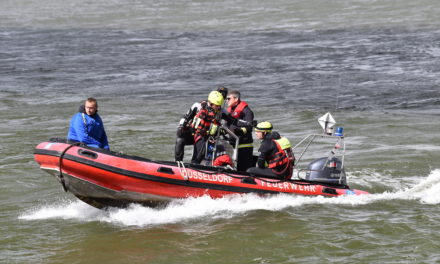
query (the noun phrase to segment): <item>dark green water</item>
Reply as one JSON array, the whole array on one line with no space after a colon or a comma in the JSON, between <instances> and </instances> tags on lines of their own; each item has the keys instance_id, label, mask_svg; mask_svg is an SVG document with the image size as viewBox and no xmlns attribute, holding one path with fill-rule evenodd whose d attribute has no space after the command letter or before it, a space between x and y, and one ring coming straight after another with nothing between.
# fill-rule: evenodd
<instances>
[{"instance_id":1,"label":"dark green water","mask_svg":"<svg viewBox=\"0 0 440 264\"><path fill-rule=\"evenodd\" d=\"M271 3L252 1L214 3L193 1L152 3L146 2L96 1L92 3L77 0L61 6L57 1L20 1L0 3L0 187L0 263L380 263L439 263L440 143L440 94L439 83L440 63L438 4L434 1L381 2L377 1L278 1ZM101 211L84 204L62 190L56 179L40 170L33 159L33 149L39 142L66 135L69 120L85 97L97 96L112 150L159 160L173 160L175 125L191 104L202 99L220 84L240 90L254 111L257 120L268 120L295 144L309 133L321 132L316 119L330 110L345 131L347 147L346 162L349 186L372 193L366 196L333 198L288 196L283 195L264 198L250 195L214 200L207 197L177 201L164 208L154 209L139 206Z\"/></svg>"}]
</instances>

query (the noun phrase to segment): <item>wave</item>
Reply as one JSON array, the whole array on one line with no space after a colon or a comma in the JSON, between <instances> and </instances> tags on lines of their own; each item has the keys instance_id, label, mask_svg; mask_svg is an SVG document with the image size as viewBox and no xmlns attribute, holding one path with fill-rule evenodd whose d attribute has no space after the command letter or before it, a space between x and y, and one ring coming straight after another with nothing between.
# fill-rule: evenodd
<instances>
[{"instance_id":1,"label":"wave","mask_svg":"<svg viewBox=\"0 0 440 264\"><path fill-rule=\"evenodd\" d=\"M213 199L209 197L190 198L175 201L163 208L151 208L133 204L125 209L113 208L106 210L99 210L79 201L62 201L58 204L41 206L30 210L18 217L22 220L70 219L80 221L90 222L97 221L122 226L129 226L148 227L192 221L196 219L226 219L238 216L254 210L280 211L295 207L320 204L325 205L349 205L354 206L396 200L414 200L424 204L440 204L440 169L432 171L427 178L415 186L395 192L388 192L356 196L344 196L331 198L323 197L294 196L283 194L266 197L259 196L254 194L234 195L220 199Z\"/></svg>"}]
</instances>

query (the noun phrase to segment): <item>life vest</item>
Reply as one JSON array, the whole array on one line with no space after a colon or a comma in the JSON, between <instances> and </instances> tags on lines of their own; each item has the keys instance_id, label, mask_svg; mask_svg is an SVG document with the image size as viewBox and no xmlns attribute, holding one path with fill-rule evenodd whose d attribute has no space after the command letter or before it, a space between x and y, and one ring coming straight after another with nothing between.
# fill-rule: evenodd
<instances>
[{"instance_id":1,"label":"life vest","mask_svg":"<svg viewBox=\"0 0 440 264\"><path fill-rule=\"evenodd\" d=\"M288 139L284 137L279 138L281 139L271 139L275 142L278 151L272 156L268 162L268 167L271 168L274 173L279 175L283 174L287 177L292 174L295 158L292 150L291 145ZM281 168L281 171L273 168Z\"/></svg>"},{"instance_id":2,"label":"life vest","mask_svg":"<svg viewBox=\"0 0 440 264\"><path fill-rule=\"evenodd\" d=\"M213 135L217 132L218 124L217 120L216 119L216 114L214 111L210 111L206 108L203 108L199 110L199 111L195 116L191 124L191 126L195 131L195 133L194 138L195 142L199 141L201 138L209 135Z\"/></svg>"},{"instance_id":3,"label":"life vest","mask_svg":"<svg viewBox=\"0 0 440 264\"><path fill-rule=\"evenodd\" d=\"M230 165L228 166L233 166L233 162L231 158L228 154L224 154L219 156L213 161L213 166L225 166Z\"/></svg>"},{"instance_id":4,"label":"life vest","mask_svg":"<svg viewBox=\"0 0 440 264\"><path fill-rule=\"evenodd\" d=\"M239 118L242 112L248 105L245 101L240 101L240 103L234 108L236 109L232 109L232 107L229 107L228 109L228 113L230 113L232 117L237 118Z\"/></svg>"}]
</instances>

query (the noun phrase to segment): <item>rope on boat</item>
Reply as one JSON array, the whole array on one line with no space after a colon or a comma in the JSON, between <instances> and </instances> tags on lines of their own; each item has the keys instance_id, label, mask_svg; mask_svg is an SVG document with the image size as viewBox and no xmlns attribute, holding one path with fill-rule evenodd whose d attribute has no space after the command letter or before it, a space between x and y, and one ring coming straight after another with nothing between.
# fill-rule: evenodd
<instances>
[{"instance_id":1,"label":"rope on boat","mask_svg":"<svg viewBox=\"0 0 440 264\"><path fill-rule=\"evenodd\" d=\"M72 144L71 144L63 150L64 151L60 154L59 161L59 173L58 178L61 184L64 191L67 192L68 190L65 184L64 175L63 177L62 168L62 161L65 154L69 149L75 146L79 146L81 143L82 142L77 142Z\"/></svg>"}]
</instances>

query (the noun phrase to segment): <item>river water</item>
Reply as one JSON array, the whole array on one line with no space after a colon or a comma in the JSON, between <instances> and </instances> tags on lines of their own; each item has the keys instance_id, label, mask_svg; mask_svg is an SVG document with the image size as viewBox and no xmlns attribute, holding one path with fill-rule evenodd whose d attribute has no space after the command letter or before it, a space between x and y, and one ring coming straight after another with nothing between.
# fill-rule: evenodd
<instances>
[{"instance_id":1,"label":"river water","mask_svg":"<svg viewBox=\"0 0 440 264\"><path fill-rule=\"evenodd\" d=\"M0 263L381 263L440 263L440 137L440 80L440 5L437 0L389 1L374 0L216 1L142 1L100 0L96 1L17 0L0 2L0 180ZM321 132L316 118L330 111L346 133L348 182L351 187L368 191L371 195L333 198L290 196L282 195L264 198L252 195L236 196L215 200L204 197L177 201L164 208L154 209L139 206L101 211L83 203L63 191L56 180L39 169L33 158L33 149L39 142L66 135L69 120L86 97L97 97L112 150L159 160L172 160L176 123L192 103L203 99L219 85L240 90L259 121L270 120L280 133L296 143L309 133Z\"/></svg>"}]
</instances>

